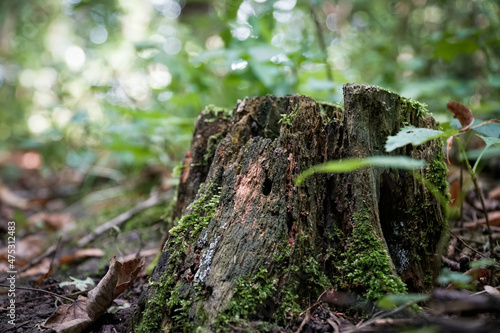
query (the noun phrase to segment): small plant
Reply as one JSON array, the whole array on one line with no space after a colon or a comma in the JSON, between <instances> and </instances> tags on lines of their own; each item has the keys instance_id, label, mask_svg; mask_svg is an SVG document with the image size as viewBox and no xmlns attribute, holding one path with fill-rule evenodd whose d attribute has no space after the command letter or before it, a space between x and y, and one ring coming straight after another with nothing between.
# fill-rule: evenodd
<instances>
[{"instance_id":1,"label":"small plant","mask_svg":"<svg viewBox=\"0 0 500 333\"><path fill-rule=\"evenodd\" d=\"M296 116L298 108L298 104L297 103L290 114L283 114L281 117L281 118L278 123L280 123L281 124L283 122L287 124L287 125L291 125L292 119Z\"/></svg>"}]
</instances>

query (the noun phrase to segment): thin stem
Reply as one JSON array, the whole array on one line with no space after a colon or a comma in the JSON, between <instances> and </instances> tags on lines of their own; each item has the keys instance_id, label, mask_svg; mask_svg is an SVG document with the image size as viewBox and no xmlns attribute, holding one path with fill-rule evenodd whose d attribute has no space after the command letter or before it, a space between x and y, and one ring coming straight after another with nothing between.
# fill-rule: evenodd
<instances>
[{"instance_id":1,"label":"thin stem","mask_svg":"<svg viewBox=\"0 0 500 333\"><path fill-rule=\"evenodd\" d=\"M65 299L72 302L76 301L72 299L46 290L33 288L27 287L22 287L16 286L16 289L26 290L39 292L46 293L55 297L59 297ZM9 285L1 284L0 283L0 287L4 287L8 288L10 287Z\"/></svg>"},{"instance_id":2,"label":"thin stem","mask_svg":"<svg viewBox=\"0 0 500 333\"><path fill-rule=\"evenodd\" d=\"M315 7L312 3L310 6L311 15L315 24L318 36L318 39L320 46L321 49L324 54L324 58L323 60L325 64L326 68L326 75L328 79L328 80L333 82L333 78L332 71L330 64L328 62L328 53L325 41L322 27L320 23L316 12Z\"/></svg>"},{"instance_id":3,"label":"thin stem","mask_svg":"<svg viewBox=\"0 0 500 333\"><path fill-rule=\"evenodd\" d=\"M459 137L456 137L460 150L464 157L465 164L473 182L480 200L483 211L485 215L485 219L487 227L488 232L488 236L490 251L490 258L494 259L495 255L493 249L493 241L491 229L488 214L484 200L479 186L477 180L476 175L473 170L466 155L465 149Z\"/></svg>"},{"instance_id":4,"label":"thin stem","mask_svg":"<svg viewBox=\"0 0 500 333\"><path fill-rule=\"evenodd\" d=\"M464 166L463 160L460 164L460 178L459 182L460 186L459 197L456 199L460 200L460 211L459 226L462 227L463 225L463 206L464 200L462 200L462 192L465 192L463 188L463 164Z\"/></svg>"},{"instance_id":5,"label":"thin stem","mask_svg":"<svg viewBox=\"0 0 500 333\"><path fill-rule=\"evenodd\" d=\"M480 252L470 246L461 238L457 235L451 231L449 231L450 234L458 240L466 247L480 256L485 257L483 258L491 259L489 258Z\"/></svg>"}]
</instances>

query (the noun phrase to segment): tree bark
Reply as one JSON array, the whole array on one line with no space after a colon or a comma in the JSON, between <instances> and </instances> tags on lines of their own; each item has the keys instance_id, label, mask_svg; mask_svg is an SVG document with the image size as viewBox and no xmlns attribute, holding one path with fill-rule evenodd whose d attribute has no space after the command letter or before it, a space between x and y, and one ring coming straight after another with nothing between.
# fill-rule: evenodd
<instances>
[{"instance_id":1,"label":"tree bark","mask_svg":"<svg viewBox=\"0 0 500 333\"><path fill-rule=\"evenodd\" d=\"M209 156L210 166L201 170L197 164L187 167L181 180L178 211L183 210L183 216L171 231L147 291L143 296L135 319L137 331L192 331L199 326L204 332L254 327L256 321L268 331L273 326L285 327L322 294L325 301L335 299L331 290L353 292L368 300L376 300L388 293L425 292L430 289L439 265L445 227L444 213L438 200L408 172L383 168L367 168L348 173L312 175L299 187L294 184L295 178L308 168L330 160L385 155L384 145L388 135L394 135L408 123L417 127L437 128L436 122L418 103L374 86L347 84L344 88L344 111L304 96L246 98L237 104L230 119L225 113L211 113L210 121L198 121L191 151L192 157ZM435 140L419 147L406 146L390 154L426 159L428 167L419 171L445 195L446 187L441 141ZM207 149L210 136L217 150ZM338 296L333 306L344 306Z\"/></svg>"}]
</instances>

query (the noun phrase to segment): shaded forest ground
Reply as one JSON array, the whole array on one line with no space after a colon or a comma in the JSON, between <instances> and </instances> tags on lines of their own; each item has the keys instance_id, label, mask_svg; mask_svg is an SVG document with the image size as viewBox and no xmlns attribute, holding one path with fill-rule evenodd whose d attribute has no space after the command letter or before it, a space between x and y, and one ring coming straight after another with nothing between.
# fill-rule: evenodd
<instances>
[{"instance_id":1,"label":"shaded forest ground","mask_svg":"<svg viewBox=\"0 0 500 333\"><path fill-rule=\"evenodd\" d=\"M146 256L146 264L130 287L114 301L112 309L97 320L86 332L126 332L125 323L131 316L140 295L147 285L148 277L152 270L155 256L161 248L163 236L171 226L167 224L175 189L171 182L171 171L158 166L148 168L133 178L110 177L110 173L95 172L83 175L69 169L59 175L45 176L39 168L30 168L29 160L37 157L31 152L10 154L1 164L3 171L16 170L18 177L1 184L0 204L1 256L0 269L2 273L0 284L7 285L7 246L8 221L16 221L16 266L19 272L16 284L16 310L15 327L7 323L8 305L7 288L2 288L0 331L5 332L37 332L40 326L55 310L62 300L58 295L74 299L79 295L84 295L99 282L106 273L110 259L114 256L119 260L129 260L139 256ZM407 327L435 326L450 332L494 332L499 328L500 296L497 278L488 279L487 260L490 254L481 204L465 172L462 176L464 198L462 210L456 205L452 207L449 244L443 260L444 271L441 275L441 289L436 288L430 301L419 303L424 311L417 315L406 307L409 299L402 300L403 305L389 312L380 312L375 306L367 310L369 315L362 318L340 308L311 300L310 308L304 309L296 321L289 323L288 330L293 332L348 331L376 331L397 330ZM500 166L493 159L485 167L479 179L489 213L496 248L500 237ZM448 177L451 195L455 202L460 201L460 167L451 164ZM118 222L115 226L94 235L96 239L84 238L108 221ZM115 218L125 212L136 214L121 215L121 220ZM61 282L71 282L61 288Z\"/></svg>"}]
</instances>

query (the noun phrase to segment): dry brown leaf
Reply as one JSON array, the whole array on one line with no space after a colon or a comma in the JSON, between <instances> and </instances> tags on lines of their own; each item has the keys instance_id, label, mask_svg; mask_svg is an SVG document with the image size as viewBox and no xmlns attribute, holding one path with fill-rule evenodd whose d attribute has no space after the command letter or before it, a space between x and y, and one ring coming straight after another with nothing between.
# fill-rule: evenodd
<instances>
[{"instance_id":1,"label":"dry brown leaf","mask_svg":"<svg viewBox=\"0 0 500 333\"><path fill-rule=\"evenodd\" d=\"M491 226L500 226L500 211L494 211L496 212L492 212L488 213L488 217L490 225ZM477 220L477 223L484 224L486 224L486 219L484 218Z\"/></svg>"},{"instance_id":2,"label":"dry brown leaf","mask_svg":"<svg viewBox=\"0 0 500 333\"><path fill-rule=\"evenodd\" d=\"M51 259L49 258L43 258L39 263L19 274L19 277L25 277L39 275L45 274L46 272L50 270Z\"/></svg>"},{"instance_id":3,"label":"dry brown leaf","mask_svg":"<svg viewBox=\"0 0 500 333\"><path fill-rule=\"evenodd\" d=\"M490 295L500 298L500 291L492 286L486 285L484 287L485 292Z\"/></svg>"},{"instance_id":4,"label":"dry brown leaf","mask_svg":"<svg viewBox=\"0 0 500 333\"><path fill-rule=\"evenodd\" d=\"M57 332L68 332L77 333L81 332L93 322L99 318L112 305L113 299L117 297L124 289L129 286L143 266L145 261L143 257L122 263L112 258L110 261L110 266L106 274L101 280L96 287L89 291L88 298L80 296L76 302L58 307L52 316L48 319L43 328L49 328L53 329Z\"/></svg>"},{"instance_id":5,"label":"dry brown leaf","mask_svg":"<svg viewBox=\"0 0 500 333\"><path fill-rule=\"evenodd\" d=\"M486 225L486 220L485 218L481 218L476 221L466 222L463 225L463 227L469 230L473 231L478 229L482 226ZM495 211L497 212L490 212L488 215L490 226L495 227L500 227L500 211Z\"/></svg>"},{"instance_id":6,"label":"dry brown leaf","mask_svg":"<svg viewBox=\"0 0 500 333\"><path fill-rule=\"evenodd\" d=\"M115 298L120 295L123 291L127 289L134 280L144 265L145 261L145 257L140 257L142 258L138 258L128 261L124 262L121 268L114 294Z\"/></svg>"},{"instance_id":7,"label":"dry brown leaf","mask_svg":"<svg viewBox=\"0 0 500 333\"><path fill-rule=\"evenodd\" d=\"M104 251L100 249L96 248L91 248L87 249L83 249L79 250L72 254L63 257L59 259L59 264L63 265L75 261L87 258L94 257L101 257L104 255Z\"/></svg>"},{"instance_id":8,"label":"dry brown leaf","mask_svg":"<svg viewBox=\"0 0 500 333\"><path fill-rule=\"evenodd\" d=\"M471 277L472 281L476 281L483 277L487 277L489 274L489 270L486 268L477 267L469 270L464 273L464 275L467 275ZM452 283L445 288L449 290L454 289L459 289L459 286L454 283Z\"/></svg>"},{"instance_id":9,"label":"dry brown leaf","mask_svg":"<svg viewBox=\"0 0 500 333\"><path fill-rule=\"evenodd\" d=\"M51 230L58 230L63 228L67 224L73 221L73 217L69 214L50 214L41 212L31 215L28 220L30 225L35 225L41 222L43 223L45 227Z\"/></svg>"},{"instance_id":10,"label":"dry brown leaf","mask_svg":"<svg viewBox=\"0 0 500 333\"><path fill-rule=\"evenodd\" d=\"M79 296L77 300L70 304L64 304L58 307L51 317L42 325L42 328L47 329L53 329L59 333L76 333L81 332L93 322L89 317L87 313L87 297Z\"/></svg>"},{"instance_id":11,"label":"dry brown leaf","mask_svg":"<svg viewBox=\"0 0 500 333\"><path fill-rule=\"evenodd\" d=\"M22 267L38 256L43 252L45 244L45 239L38 235L29 235L20 239L16 238L16 264L18 267ZM0 260L5 260L6 262L8 257L7 252L7 247L0 249Z\"/></svg>"},{"instance_id":12,"label":"dry brown leaf","mask_svg":"<svg viewBox=\"0 0 500 333\"><path fill-rule=\"evenodd\" d=\"M485 277L489 275L489 270L486 268L477 267L467 270L464 274L469 276L471 277L473 281L479 280L481 277Z\"/></svg>"},{"instance_id":13,"label":"dry brown leaf","mask_svg":"<svg viewBox=\"0 0 500 333\"><path fill-rule=\"evenodd\" d=\"M15 194L7 187L4 184L0 183L0 201L1 201L10 206L13 207L23 210L27 209L29 205L29 201L26 199L22 198Z\"/></svg>"},{"instance_id":14,"label":"dry brown leaf","mask_svg":"<svg viewBox=\"0 0 500 333\"><path fill-rule=\"evenodd\" d=\"M87 312L90 318L96 319L105 312L107 308L111 305L114 298L115 289L117 285L120 272L122 268L122 263L118 261L113 257L110 262L110 266L107 273L101 280L96 287L89 291L87 303Z\"/></svg>"},{"instance_id":15,"label":"dry brown leaf","mask_svg":"<svg viewBox=\"0 0 500 333\"><path fill-rule=\"evenodd\" d=\"M489 200L495 200L500 201L500 187L497 187L489 192L488 197Z\"/></svg>"},{"instance_id":16,"label":"dry brown leaf","mask_svg":"<svg viewBox=\"0 0 500 333\"><path fill-rule=\"evenodd\" d=\"M460 197L460 192L461 188L460 187L460 182L457 180L455 180L451 182L449 190L451 200L450 202L450 206L453 207L457 205L459 201Z\"/></svg>"},{"instance_id":17,"label":"dry brown leaf","mask_svg":"<svg viewBox=\"0 0 500 333\"><path fill-rule=\"evenodd\" d=\"M158 249L156 248L152 248L147 250L142 250L140 253L141 257L147 257L154 256L158 254ZM137 256L138 255L133 253L131 254L126 256L122 258L123 261L127 261L135 259Z\"/></svg>"},{"instance_id":18,"label":"dry brown leaf","mask_svg":"<svg viewBox=\"0 0 500 333\"><path fill-rule=\"evenodd\" d=\"M47 279L52 275L53 271L53 265L50 265L48 270L37 280L36 285L38 286L40 285Z\"/></svg>"},{"instance_id":19,"label":"dry brown leaf","mask_svg":"<svg viewBox=\"0 0 500 333\"><path fill-rule=\"evenodd\" d=\"M453 101L448 101L447 106L448 110L452 112L456 117L459 121L463 128L459 131L464 131L468 129L473 123L474 121L474 117L471 110L466 106L463 104L459 102Z\"/></svg>"}]
</instances>

